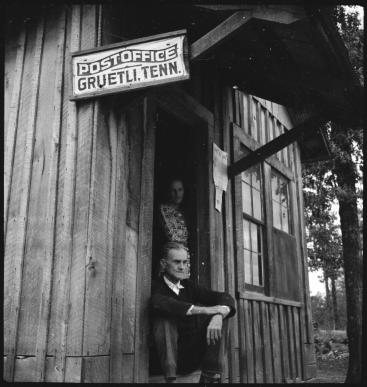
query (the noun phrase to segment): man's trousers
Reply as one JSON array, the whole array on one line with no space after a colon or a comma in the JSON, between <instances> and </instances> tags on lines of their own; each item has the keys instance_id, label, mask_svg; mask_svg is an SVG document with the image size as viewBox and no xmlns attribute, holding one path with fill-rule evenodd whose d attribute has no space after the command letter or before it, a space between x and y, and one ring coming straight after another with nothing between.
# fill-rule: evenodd
<instances>
[{"instance_id":1,"label":"man's trousers","mask_svg":"<svg viewBox=\"0 0 367 387\"><path fill-rule=\"evenodd\" d=\"M186 375L192 373L201 366L202 371L221 374L223 373L224 359L227 347L229 330L228 329L229 322L227 318L223 320L222 333L221 339L214 344L207 345L207 328L213 316L206 316L196 333L179 337L176 324L172 319L166 318L156 318L153 324L153 332L154 342L165 378L174 377L178 374Z\"/></svg>"}]
</instances>

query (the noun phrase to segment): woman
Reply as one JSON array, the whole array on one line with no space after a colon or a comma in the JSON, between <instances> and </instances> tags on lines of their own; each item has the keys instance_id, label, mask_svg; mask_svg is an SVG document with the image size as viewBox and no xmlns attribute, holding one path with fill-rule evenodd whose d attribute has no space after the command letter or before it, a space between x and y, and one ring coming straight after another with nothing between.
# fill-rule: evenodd
<instances>
[{"instance_id":1,"label":"woman","mask_svg":"<svg viewBox=\"0 0 367 387\"><path fill-rule=\"evenodd\" d=\"M163 203L158 207L159 233L159 245L163 246L167 242L171 241L180 243L186 247L188 247L189 231L187 216L187 210L184 199L185 191L182 179L175 177L168 181L166 192L166 197ZM189 262L188 265L187 279L189 276Z\"/></svg>"}]
</instances>

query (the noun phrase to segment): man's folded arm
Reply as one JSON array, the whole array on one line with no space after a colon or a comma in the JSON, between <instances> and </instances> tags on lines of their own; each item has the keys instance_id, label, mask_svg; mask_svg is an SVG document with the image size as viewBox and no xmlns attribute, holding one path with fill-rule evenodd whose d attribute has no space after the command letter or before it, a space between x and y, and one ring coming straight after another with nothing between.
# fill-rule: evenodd
<instances>
[{"instance_id":1,"label":"man's folded arm","mask_svg":"<svg viewBox=\"0 0 367 387\"><path fill-rule=\"evenodd\" d=\"M181 316L186 315L188 311L193 305L192 303L188 303L176 300L167 296L157 293L151 296L149 304L150 304L150 308L153 313L162 313L166 315Z\"/></svg>"},{"instance_id":2,"label":"man's folded arm","mask_svg":"<svg viewBox=\"0 0 367 387\"><path fill-rule=\"evenodd\" d=\"M227 306L229 309L228 317L231 317L236 314L235 301L232 296L227 293L214 291L202 286L196 285L196 291L198 302L203 305L210 306Z\"/></svg>"}]
</instances>

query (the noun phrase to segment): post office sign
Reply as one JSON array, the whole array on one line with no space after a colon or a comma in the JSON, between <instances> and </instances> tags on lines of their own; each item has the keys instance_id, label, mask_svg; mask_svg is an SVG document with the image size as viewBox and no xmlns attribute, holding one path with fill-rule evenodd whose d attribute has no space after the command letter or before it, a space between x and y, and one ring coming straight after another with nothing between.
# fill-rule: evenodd
<instances>
[{"instance_id":1,"label":"post office sign","mask_svg":"<svg viewBox=\"0 0 367 387\"><path fill-rule=\"evenodd\" d=\"M134 89L149 87L166 83L189 79L188 52L186 29L173 32L119 43L71 53L71 78L72 92L70 96L70 100L92 97Z\"/></svg>"}]
</instances>

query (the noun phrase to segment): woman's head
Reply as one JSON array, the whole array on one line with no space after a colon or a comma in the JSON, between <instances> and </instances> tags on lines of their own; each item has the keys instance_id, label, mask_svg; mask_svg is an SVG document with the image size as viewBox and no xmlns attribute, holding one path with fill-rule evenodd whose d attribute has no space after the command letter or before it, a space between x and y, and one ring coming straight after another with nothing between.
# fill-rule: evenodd
<instances>
[{"instance_id":1,"label":"woman's head","mask_svg":"<svg viewBox=\"0 0 367 387\"><path fill-rule=\"evenodd\" d=\"M183 179L177 178L173 178L168 181L167 190L167 194L169 202L175 207L179 207L182 202L185 194L184 187L182 180Z\"/></svg>"}]
</instances>

